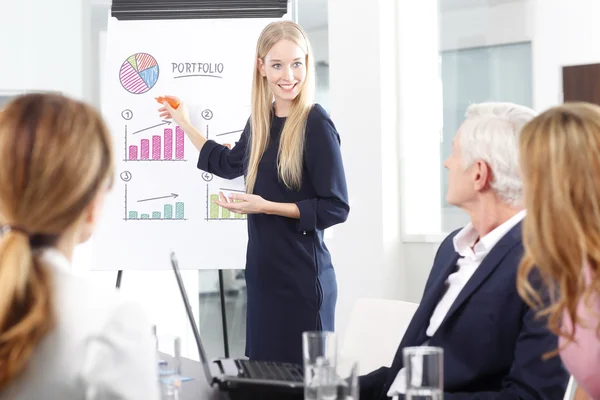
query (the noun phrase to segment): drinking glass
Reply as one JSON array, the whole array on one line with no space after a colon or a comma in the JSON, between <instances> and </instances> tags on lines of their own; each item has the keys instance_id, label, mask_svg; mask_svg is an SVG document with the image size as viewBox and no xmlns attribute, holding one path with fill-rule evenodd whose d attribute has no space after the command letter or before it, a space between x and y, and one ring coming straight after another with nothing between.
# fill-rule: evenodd
<instances>
[{"instance_id":1,"label":"drinking glass","mask_svg":"<svg viewBox=\"0 0 600 400\"><path fill-rule=\"evenodd\" d=\"M303 339L304 381L304 394L305 400L336 400L337 394L337 378L336 374L337 354L337 339L335 333L324 331L317 331L313 332L303 332Z\"/></svg>"},{"instance_id":2,"label":"drinking glass","mask_svg":"<svg viewBox=\"0 0 600 400\"><path fill-rule=\"evenodd\" d=\"M406 370L406 400L443 400L443 349L438 347L424 346L418 347L407 347L403 349L404 366Z\"/></svg>"}]
</instances>

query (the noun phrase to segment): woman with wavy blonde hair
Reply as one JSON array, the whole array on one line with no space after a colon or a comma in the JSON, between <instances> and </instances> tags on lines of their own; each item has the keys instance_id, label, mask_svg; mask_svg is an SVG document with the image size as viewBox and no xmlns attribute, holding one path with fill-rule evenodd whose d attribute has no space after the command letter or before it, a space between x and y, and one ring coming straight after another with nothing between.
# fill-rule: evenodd
<instances>
[{"instance_id":1,"label":"woman with wavy blonde hair","mask_svg":"<svg viewBox=\"0 0 600 400\"><path fill-rule=\"evenodd\" d=\"M600 106L583 103L568 103L545 111L524 127L520 136L520 165L524 183L527 214L524 224L524 240L525 254L519 270L518 289L522 297L531 305L539 308L541 315L548 317L549 328L560 337L558 350L565 365L575 379L591 398L600 399L600 297ZM540 281L533 276L541 276L544 286L550 291L550 299L543 298L538 291Z\"/></svg>"},{"instance_id":2,"label":"woman with wavy blonde hair","mask_svg":"<svg viewBox=\"0 0 600 400\"><path fill-rule=\"evenodd\" d=\"M165 101L159 111L162 118L172 118L182 128L199 151L198 168L229 180L244 175L247 193L234 195L227 199L222 193L217 204L236 213L248 214L248 244L245 275L247 284L247 319L246 354L250 359L302 363L301 335L303 331L324 330L334 331L337 285L330 254L324 242L324 230L347 219L349 211L346 183L340 148L340 138L333 123L323 108L314 102L314 57L306 34L300 26L291 21L277 21L266 26L258 39L253 75L251 115L239 141L230 149L206 138L200 131L191 125L185 103L174 109Z\"/></svg>"},{"instance_id":3,"label":"woman with wavy blonde hair","mask_svg":"<svg viewBox=\"0 0 600 400\"><path fill-rule=\"evenodd\" d=\"M0 112L0 399L20 400L41 399L134 399L157 400L159 396L156 355L150 327L139 306L120 300L114 292L100 289L71 273L71 261L75 246L91 236L113 173L113 154L110 135L99 114L88 105L59 95L47 94L29 94L13 99Z\"/></svg>"}]
</instances>

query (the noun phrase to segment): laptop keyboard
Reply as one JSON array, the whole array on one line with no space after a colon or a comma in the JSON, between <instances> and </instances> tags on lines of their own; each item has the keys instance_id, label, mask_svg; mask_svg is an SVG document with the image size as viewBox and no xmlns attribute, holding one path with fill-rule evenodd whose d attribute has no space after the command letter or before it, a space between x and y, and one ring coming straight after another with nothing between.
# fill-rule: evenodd
<instances>
[{"instance_id":1,"label":"laptop keyboard","mask_svg":"<svg viewBox=\"0 0 600 400\"><path fill-rule=\"evenodd\" d=\"M279 363L247 360L238 360L243 370L246 377L250 378L266 380L291 381L296 382L302 382L304 378L303 373L300 367L294 364Z\"/></svg>"}]
</instances>

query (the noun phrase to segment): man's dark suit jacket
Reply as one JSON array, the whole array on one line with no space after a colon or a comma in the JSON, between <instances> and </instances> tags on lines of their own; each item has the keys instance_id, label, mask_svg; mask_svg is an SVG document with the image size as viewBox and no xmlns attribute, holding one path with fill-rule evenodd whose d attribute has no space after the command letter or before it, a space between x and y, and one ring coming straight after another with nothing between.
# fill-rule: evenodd
<instances>
[{"instance_id":1,"label":"man's dark suit jacket","mask_svg":"<svg viewBox=\"0 0 600 400\"><path fill-rule=\"evenodd\" d=\"M546 329L545 321L535 318L535 311L529 308L518 295L516 288L516 274L523 252L521 237L521 224L519 223L497 243L484 259L458 296L438 330L429 340L429 345L444 348L444 400L470 399L542 399L559 400L563 398L569 377L558 356L544 361L541 355L557 348L558 338ZM458 230L447 237L439 248L419 306L402 340L391 366L380 369L360 378L361 400L387 400L387 392L403 365L402 348L410 346L421 346L428 338L425 333L432 313L444 293L446 279L455 269L459 256L453 245L453 239Z\"/></svg>"}]
</instances>

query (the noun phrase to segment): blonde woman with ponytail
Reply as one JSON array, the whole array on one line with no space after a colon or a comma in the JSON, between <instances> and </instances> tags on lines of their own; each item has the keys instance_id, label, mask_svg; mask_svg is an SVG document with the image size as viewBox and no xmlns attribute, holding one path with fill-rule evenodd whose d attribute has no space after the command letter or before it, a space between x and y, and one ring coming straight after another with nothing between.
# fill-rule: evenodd
<instances>
[{"instance_id":1,"label":"blonde woman with ponytail","mask_svg":"<svg viewBox=\"0 0 600 400\"><path fill-rule=\"evenodd\" d=\"M70 272L74 247L90 237L113 174L113 155L110 136L98 113L87 105L59 95L43 94L29 94L15 98L0 111L0 400L60 399L126 399L155 400L159 398L157 380L157 365L150 327L137 306L118 299L115 293L98 289Z\"/></svg>"},{"instance_id":2,"label":"blonde woman with ponytail","mask_svg":"<svg viewBox=\"0 0 600 400\"><path fill-rule=\"evenodd\" d=\"M315 85L314 58L306 33L293 21L278 21L268 25L260 35L257 46L252 91L252 106L251 115L241 138L231 150L208 139L191 124L184 103L174 110L166 101L158 111L163 118L171 118L180 125L200 152L198 166L202 170L230 179L244 175L247 193L227 197L220 195L219 205L237 213L248 214L249 239L245 272L248 298L247 319L246 356L255 360L302 363L302 332L318 330L334 331L337 285L330 254L323 240L324 229L345 221L349 212L345 175L340 150L340 138L333 123L321 106L313 103Z\"/></svg>"}]
</instances>

